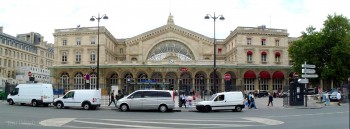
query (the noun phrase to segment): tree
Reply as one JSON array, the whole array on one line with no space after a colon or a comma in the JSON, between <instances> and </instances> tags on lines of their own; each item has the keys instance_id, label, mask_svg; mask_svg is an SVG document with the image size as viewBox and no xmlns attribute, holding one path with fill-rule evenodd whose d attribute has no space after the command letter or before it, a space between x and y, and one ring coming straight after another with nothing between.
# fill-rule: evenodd
<instances>
[{"instance_id":1,"label":"tree","mask_svg":"<svg viewBox=\"0 0 350 129\"><path fill-rule=\"evenodd\" d=\"M313 64L316 65L316 70L321 79L334 80L338 86L342 81L347 79L350 75L350 23L348 18L344 16L335 14L328 16L326 21L324 21L324 26L318 33L315 28L311 26L306 28L306 32L302 32L302 36L289 47L289 53L294 63L293 70L301 74L301 66L305 61L309 64ZM316 79L314 82L318 82Z\"/></svg>"}]
</instances>

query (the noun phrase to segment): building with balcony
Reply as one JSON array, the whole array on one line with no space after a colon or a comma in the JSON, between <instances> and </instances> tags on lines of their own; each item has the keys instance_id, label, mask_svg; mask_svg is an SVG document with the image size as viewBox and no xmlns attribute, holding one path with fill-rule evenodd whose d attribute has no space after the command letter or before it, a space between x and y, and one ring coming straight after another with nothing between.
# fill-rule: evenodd
<instances>
[{"instance_id":1,"label":"building with balcony","mask_svg":"<svg viewBox=\"0 0 350 129\"><path fill-rule=\"evenodd\" d=\"M217 50L216 59L217 70L216 75L213 74L214 44L214 39L182 27L175 24L172 16L170 15L166 24L157 28L129 38L119 39L115 37L103 26L99 27L100 33L100 60L99 65L100 69L99 82L99 86L105 95L111 88L111 86L118 86L121 91L128 93L138 89L169 89L180 90L186 93L207 94L223 91L240 90L246 92L265 90L272 92L277 92L283 89L289 83L290 67L288 53L288 33L286 29L280 29L266 28L265 26L253 27L238 27L234 30L224 39L216 39ZM82 27L78 28L55 29L54 38L55 60L51 71L54 78L53 82L56 88L68 90L73 89L96 88L96 77L97 27ZM83 76L87 74L91 75L88 86ZM213 76L217 77L213 81Z\"/></svg>"}]
</instances>

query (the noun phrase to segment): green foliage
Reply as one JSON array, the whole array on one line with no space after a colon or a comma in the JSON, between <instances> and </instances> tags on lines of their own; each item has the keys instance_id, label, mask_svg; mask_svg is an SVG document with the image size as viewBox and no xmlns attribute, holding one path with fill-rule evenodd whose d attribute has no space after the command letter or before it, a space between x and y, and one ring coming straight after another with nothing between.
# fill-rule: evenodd
<instances>
[{"instance_id":1,"label":"green foliage","mask_svg":"<svg viewBox=\"0 0 350 129\"><path fill-rule=\"evenodd\" d=\"M302 35L299 40L295 41L290 47L288 51L294 63L293 70L301 74L301 66L305 61L309 64L316 65L316 70L322 79L334 80L339 83L349 77L350 73L350 23L347 17L340 15L333 14L335 15L329 15L324 23L324 27L318 33L315 28L311 26L306 28L306 32L302 32Z\"/></svg>"},{"instance_id":2,"label":"green foliage","mask_svg":"<svg viewBox=\"0 0 350 129\"><path fill-rule=\"evenodd\" d=\"M5 96L5 92L0 92L0 100L2 100L6 99Z\"/></svg>"}]
</instances>

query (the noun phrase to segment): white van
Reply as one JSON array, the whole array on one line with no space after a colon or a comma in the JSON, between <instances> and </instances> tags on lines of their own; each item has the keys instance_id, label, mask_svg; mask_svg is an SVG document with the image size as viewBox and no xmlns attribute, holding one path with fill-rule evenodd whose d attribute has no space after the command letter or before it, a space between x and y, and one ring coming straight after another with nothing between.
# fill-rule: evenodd
<instances>
[{"instance_id":1,"label":"white van","mask_svg":"<svg viewBox=\"0 0 350 129\"><path fill-rule=\"evenodd\" d=\"M54 100L54 106L55 106L59 109L60 109L64 107L82 107L86 110L93 109L97 109L95 108L100 107L101 103L100 105L101 94L100 90L70 90L63 96Z\"/></svg>"},{"instance_id":2,"label":"white van","mask_svg":"<svg viewBox=\"0 0 350 129\"><path fill-rule=\"evenodd\" d=\"M26 104L30 104L33 106L37 106L42 104L43 106L47 106L50 104L52 104L54 99L53 92L52 84L40 84L34 83L32 84L20 84L15 87L14 91L11 92L7 97L7 102L11 105L18 103L22 105Z\"/></svg>"},{"instance_id":3,"label":"white van","mask_svg":"<svg viewBox=\"0 0 350 129\"><path fill-rule=\"evenodd\" d=\"M121 110L121 111L136 110L159 110L160 112L164 112L169 110L173 110L175 107L175 103L174 98L173 91L167 90L138 90L125 97L117 101L117 108Z\"/></svg>"},{"instance_id":4,"label":"white van","mask_svg":"<svg viewBox=\"0 0 350 129\"><path fill-rule=\"evenodd\" d=\"M231 92L223 92L212 95L210 99L207 101L202 101L196 104L196 108L198 111L202 111L209 112L212 110L229 110L241 112L244 107L245 107L244 102L244 100L242 92L238 91L235 91Z\"/></svg>"}]
</instances>

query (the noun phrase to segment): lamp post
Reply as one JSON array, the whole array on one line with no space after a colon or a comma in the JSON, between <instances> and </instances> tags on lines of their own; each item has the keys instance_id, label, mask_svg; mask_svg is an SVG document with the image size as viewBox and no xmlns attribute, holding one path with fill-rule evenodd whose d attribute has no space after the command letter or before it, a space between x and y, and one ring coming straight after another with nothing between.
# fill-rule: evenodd
<instances>
[{"instance_id":1,"label":"lamp post","mask_svg":"<svg viewBox=\"0 0 350 129\"><path fill-rule=\"evenodd\" d=\"M217 71L216 64L216 43L215 30L216 32L215 27L215 25L216 19L225 20L225 17L224 19L223 15L216 16L215 13L215 11L213 16L209 14L207 14L204 18L204 19L208 19L212 18L214 21L214 44L213 42L214 46L214 60L213 75L213 85L215 93L216 93L217 90L216 85L216 69Z\"/></svg>"},{"instance_id":2,"label":"lamp post","mask_svg":"<svg viewBox=\"0 0 350 129\"><path fill-rule=\"evenodd\" d=\"M97 79L96 84L96 89L99 89L99 52L100 54L99 49L99 27L100 19L107 19L109 18L105 15L107 14L105 14L100 17L100 14L98 14L97 18L96 16L92 16L90 19L90 21L95 21L96 18L98 22L98 29L97 38L98 36L97 41L97 66L96 70L97 68L96 79Z\"/></svg>"}]
</instances>

